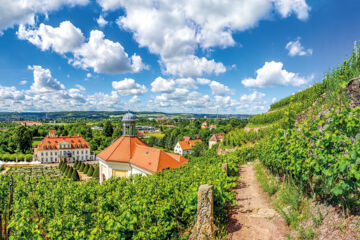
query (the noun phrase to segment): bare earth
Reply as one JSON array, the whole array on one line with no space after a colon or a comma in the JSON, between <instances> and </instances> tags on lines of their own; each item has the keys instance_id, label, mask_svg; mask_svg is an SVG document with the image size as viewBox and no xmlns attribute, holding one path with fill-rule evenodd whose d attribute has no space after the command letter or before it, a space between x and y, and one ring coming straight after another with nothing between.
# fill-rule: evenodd
<instances>
[{"instance_id":1,"label":"bare earth","mask_svg":"<svg viewBox=\"0 0 360 240\"><path fill-rule=\"evenodd\" d=\"M284 236L290 231L286 224L279 214L275 211L269 202L267 194L262 191L261 187L257 181L254 173L253 164L247 164L240 167L239 175L242 176L238 187L233 190L236 194L236 200L237 204L231 210L229 221L228 230L229 234L227 239L232 240L273 240L288 239Z\"/></svg>"}]
</instances>

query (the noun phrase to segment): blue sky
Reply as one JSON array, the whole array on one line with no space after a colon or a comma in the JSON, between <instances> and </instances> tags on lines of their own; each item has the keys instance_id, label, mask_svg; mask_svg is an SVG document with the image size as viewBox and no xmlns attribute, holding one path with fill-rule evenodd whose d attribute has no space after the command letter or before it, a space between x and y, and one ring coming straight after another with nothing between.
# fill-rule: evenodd
<instances>
[{"instance_id":1,"label":"blue sky","mask_svg":"<svg viewBox=\"0 0 360 240\"><path fill-rule=\"evenodd\" d=\"M355 40L360 40L360 30L357 26L360 2L355 0L336 1L277 0L208 1L204 0L135 0L131 1L119 0L30 0L24 1L0 0L0 87L0 111L122 110L211 113L259 113L268 110L271 103L300 90L322 79L323 74L342 62L345 56L350 54Z\"/></svg>"}]
</instances>

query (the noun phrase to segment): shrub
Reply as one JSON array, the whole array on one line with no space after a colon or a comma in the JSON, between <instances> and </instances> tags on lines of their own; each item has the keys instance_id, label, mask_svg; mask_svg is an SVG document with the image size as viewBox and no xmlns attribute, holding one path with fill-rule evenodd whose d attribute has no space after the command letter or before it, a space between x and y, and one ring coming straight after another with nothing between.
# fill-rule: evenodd
<instances>
[{"instance_id":1,"label":"shrub","mask_svg":"<svg viewBox=\"0 0 360 240\"><path fill-rule=\"evenodd\" d=\"M89 169L89 165L88 164L84 164L85 166L83 172L86 173L87 173L88 169Z\"/></svg>"},{"instance_id":2,"label":"shrub","mask_svg":"<svg viewBox=\"0 0 360 240\"><path fill-rule=\"evenodd\" d=\"M87 173L88 176L92 176L93 172L94 172L94 170L93 166L89 165L89 167Z\"/></svg>"},{"instance_id":3,"label":"shrub","mask_svg":"<svg viewBox=\"0 0 360 240\"><path fill-rule=\"evenodd\" d=\"M95 178L99 178L99 167L95 167L92 177Z\"/></svg>"},{"instance_id":4,"label":"shrub","mask_svg":"<svg viewBox=\"0 0 360 240\"><path fill-rule=\"evenodd\" d=\"M72 174L74 170L75 171L72 167L69 167L69 170L67 174L65 175L69 178L72 178Z\"/></svg>"},{"instance_id":5,"label":"shrub","mask_svg":"<svg viewBox=\"0 0 360 240\"><path fill-rule=\"evenodd\" d=\"M72 180L77 181L81 180L80 179L80 178L77 171L75 169L72 173L72 177L71 175Z\"/></svg>"},{"instance_id":6,"label":"shrub","mask_svg":"<svg viewBox=\"0 0 360 240\"><path fill-rule=\"evenodd\" d=\"M83 163L81 163L79 169L79 171L84 172L84 170L85 164Z\"/></svg>"}]
</instances>

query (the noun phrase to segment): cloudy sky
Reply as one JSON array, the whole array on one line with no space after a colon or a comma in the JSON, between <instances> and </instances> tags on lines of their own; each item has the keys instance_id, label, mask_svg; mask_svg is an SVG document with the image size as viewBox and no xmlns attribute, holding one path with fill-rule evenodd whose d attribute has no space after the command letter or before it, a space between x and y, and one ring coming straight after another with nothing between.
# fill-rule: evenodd
<instances>
[{"instance_id":1,"label":"cloudy sky","mask_svg":"<svg viewBox=\"0 0 360 240\"><path fill-rule=\"evenodd\" d=\"M0 111L52 111L75 110L125 110L210 113L259 113L268 110L271 103L320 81L325 72L339 63L351 52L355 40L360 40L359 15L360 1L354 0L202 0L0 0Z\"/></svg>"}]
</instances>

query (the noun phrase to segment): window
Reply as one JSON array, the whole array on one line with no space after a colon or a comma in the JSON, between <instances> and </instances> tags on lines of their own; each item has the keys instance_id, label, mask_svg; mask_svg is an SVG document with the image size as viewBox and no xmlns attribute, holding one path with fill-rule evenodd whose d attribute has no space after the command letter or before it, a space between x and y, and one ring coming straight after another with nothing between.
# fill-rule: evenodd
<instances>
[{"instance_id":1,"label":"window","mask_svg":"<svg viewBox=\"0 0 360 240\"><path fill-rule=\"evenodd\" d=\"M81 154L84 154L84 151L82 149Z\"/></svg>"},{"instance_id":2,"label":"window","mask_svg":"<svg viewBox=\"0 0 360 240\"><path fill-rule=\"evenodd\" d=\"M44 154L45 153L41 152L41 156L44 156Z\"/></svg>"},{"instance_id":3,"label":"window","mask_svg":"<svg viewBox=\"0 0 360 240\"><path fill-rule=\"evenodd\" d=\"M46 152L46 156L48 156L48 152Z\"/></svg>"},{"instance_id":4,"label":"window","mask_svg":"<svg viewBox=\"0 0 360 240\"><path fill-rule=\"evenodd\" d=\"M79 151L77 151L77 154L79 154Z\"/></svg>"},{"instance_id":5,"label":"window","mask_svg":"<svg viewBox=\"0 0 360 240\"><path fill-rule=\"evenodd\" d=\"M55 152L55 155L57 155L57 152Z\"/></svg>"},{"instance_id":6,"label":"window","mask_svg":"<svg viewBox=\"0 0 360 240\"><path fill-rule=\"evenodd\" d=\"M53 154L53 152L50 152L51 157Z\"/></svg>"}]
</instances>

